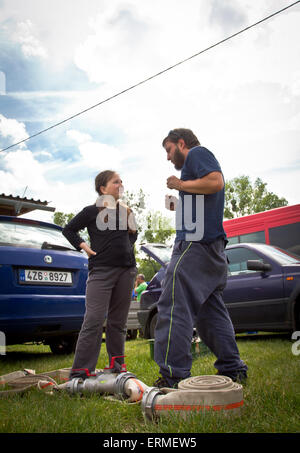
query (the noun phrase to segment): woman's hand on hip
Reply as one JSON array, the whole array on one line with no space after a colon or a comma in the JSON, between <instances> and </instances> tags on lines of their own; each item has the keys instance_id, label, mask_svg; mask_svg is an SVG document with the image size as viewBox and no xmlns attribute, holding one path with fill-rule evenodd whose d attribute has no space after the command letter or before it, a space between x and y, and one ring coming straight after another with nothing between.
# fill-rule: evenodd
<instances>
[{"instance_id":1,"label":"woman's hand on hip","mask_svg":"<svg viewBox=\"0 0 300 453\"><path fill-rule=\"evenodd\" d=\"M80 245L81 249L82 249L86 252L89 257L96 255L97 253L91 249L87 243L83 242Z\"/></svg>"}]
</instances>

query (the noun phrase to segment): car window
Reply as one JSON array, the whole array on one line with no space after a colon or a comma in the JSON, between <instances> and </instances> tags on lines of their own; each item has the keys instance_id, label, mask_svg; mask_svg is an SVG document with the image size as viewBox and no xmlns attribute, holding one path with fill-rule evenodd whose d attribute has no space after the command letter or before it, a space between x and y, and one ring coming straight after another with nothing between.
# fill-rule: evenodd
<instances>
[{"instance_id":1,"label":"car window","mask_svg":"<svg viewBox=\"0 0 300 453\"><path fill-rule=\"evenodd\" d=\"M257 271L247 270L247 260L259 260L263 262L263 259L252 250L245 247L240 247L235 249L225 250L229 262L228 265L228 275L236 275L255 272Z\"/></svg>"},{"instance_id":2,"label":"car window","mask_svg":"<svg viewBox=\"0 0 300 453\"><path fill-rule=\"evenodd\" d=\"M33 224L29 224L13 222L0 222L0 246L7 245L18 247L40 248L44 242L54 244L72 249L72 247L59 230L49 227Z\"/></svg>"},{"instance_id":3,"label":"car window","mask_svg":"<svg viewBox=\"0 0 300 453\"><path fill-rule=\"evenodd\" d=\"M264 243L266 242L265 237L265 232L263 231L259 231L257 232L251 233L235 236L228 238L228 245L233 245L239 243Z\"/></svg>"},{"instance_id":4,"label":"car window","mask_svg":"<svg viewBox=\"0 0 300 453\"><path fill-rule=\"evenodd\" d=\"M160 260L164 263L168 263L170 261L172 252L172 248L171 246L151 244L147 244L147 249Z\"/></svg>"},{"instance_id":5,"label":"car window","mask_svg":"<svg viewBox=\"0 0 300 453\"><path fill-rule=\"evenodd\" d=\"M279 263L279 264L284 265L299 264L300 260L300 256L298 255L282 249L268 245L264 245L260 244L256 246L260 249L260 250L271 258Z\"/></svg>"},{"instance_id":6,"label":"car window","mask_svg":"<svg viewBox=\"0 0 300 453\"><path fill-rule=\"evenodd\" d=\"M227 238L228 242L228 245L233 245L239 243L239 236L232 236L234 237Z\"/></svg>"},{"instance_id":7,"label":"car window","mask_svg":"<svg viewBox=\"0 0 300 453\"><path fill-rule=\"evenodd\" d=\"M299 255L300 249L300 222L296 223L269 228L269 232L270 244L274 245L286 250L290 251L291 253L295 253Z\"/></svg>"}]
</instances>

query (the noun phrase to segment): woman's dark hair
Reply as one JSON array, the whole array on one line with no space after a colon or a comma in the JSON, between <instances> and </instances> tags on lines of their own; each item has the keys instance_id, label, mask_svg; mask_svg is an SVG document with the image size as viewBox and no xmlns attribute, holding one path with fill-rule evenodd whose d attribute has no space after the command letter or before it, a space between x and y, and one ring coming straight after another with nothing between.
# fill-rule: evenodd
<instances>
[{"instance_id":1,"label":"woman's dark hair","mask_svg":"<svg viewBox=\"0 0 300 453\"><path fill-rule=\"evenodd\" d=\"M178 128L170 131L167 137L165 137L162 143L163 148L164 147L166 142L169 141L173 143L178 143L179 139L183 139L187 148L189 149L193 147L201 145L198 139L193 132L189 129L182 128Z\"/></svg>"},{"instance_id":2,"label":"woman's dark hair","mask_svg":"<svg viewBox=\"0 0 300 453\"><path fill-rule=\"evenodd\" d=\"M97 193L101 195L100 187L102 186L106 186L109 181L113 176L116 172L111 170L106 170L102 172L101 172L96 176L95 181L95 189Z\"/></svg>"}]
</instances>

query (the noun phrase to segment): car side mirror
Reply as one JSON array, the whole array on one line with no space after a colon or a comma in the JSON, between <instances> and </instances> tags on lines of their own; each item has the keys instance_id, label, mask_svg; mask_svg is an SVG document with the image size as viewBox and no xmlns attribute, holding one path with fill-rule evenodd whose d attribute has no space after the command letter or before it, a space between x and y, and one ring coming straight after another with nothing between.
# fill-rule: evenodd
<instances>
[{"instance_id":1,"label":"car side mirror","mask_svg":"<svg viewBox=\"0 0 300 453\"><path fill-rule=\"evenodd\" d=\"M247 263L247 269L250 270L264 272L271 271L272 269L272 268L271 264L261 262L260 260L248 260Z\"/></svg>"}]
</instances>

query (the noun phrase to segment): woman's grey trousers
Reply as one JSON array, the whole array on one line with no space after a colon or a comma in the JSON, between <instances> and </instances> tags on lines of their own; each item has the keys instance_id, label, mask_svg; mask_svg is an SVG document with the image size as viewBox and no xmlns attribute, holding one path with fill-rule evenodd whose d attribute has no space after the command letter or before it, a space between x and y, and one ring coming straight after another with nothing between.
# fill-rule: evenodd
<instances>
[{"instance_id":1,"label":"woman's grey trousers","mask_svg":"<svg viewBox=\"0 0 300 453\"><path fill-rule=\"evenodd\" d=\"M136 273L136 267L117 267L103 266L91 270L88 277L86 291L86 308L83 322L76 346L74 361L70 375L71 379L75 377L86 377L87 373L93 373L96 368L102 342L103 325L106 320L105 332L106 334L106 347L110 364L112 357L124 356L124 352L126 336L126 327L128 315ZM124 358L118 358L115 362L116 368L120 369L124 362Z\"/></svg>"}]
</instances>

